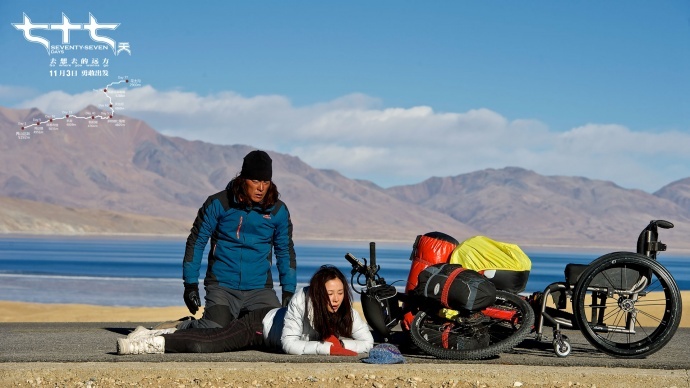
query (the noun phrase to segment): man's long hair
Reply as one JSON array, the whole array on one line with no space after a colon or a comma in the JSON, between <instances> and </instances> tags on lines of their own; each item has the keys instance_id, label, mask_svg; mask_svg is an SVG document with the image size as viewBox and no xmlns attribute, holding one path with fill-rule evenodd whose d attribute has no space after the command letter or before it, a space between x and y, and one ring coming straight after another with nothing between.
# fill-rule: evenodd
<instances>
[{"instance_id":1,"label":"man's long hair","mask_svg":"<svg viewBox=\"0 0 690 388\"><path fill-rule=\"evenodd\" d=\"M246 188L245 178L239 174L230 182L229 186L231 193L239 203L248 206L253 206L254 204L249 197ZM280 195L277 186L272 180L271 183L263 200L260 204L261 208L264 210L274 205L277 201Z\"/></svg>"},{"instance_id":2,"label":"man's long hair","mask_svg":"<svg viewBox=\"0 0 690 388\"><path fill-rule=\"evenodd\" d=\"M337 337L351 337L353 323L351 303L352 297L350 288L345 277L340 270L331 265L322 265L311 278L308 291L308 299L311 300L313 308L313 328L321 335L322 339L334 335ZM332 313L327 310L330 303L326 288L324 283L334 279L338 279L343 283L344 291L343 299L337 311Z\"/></svg>"}]
</instances>

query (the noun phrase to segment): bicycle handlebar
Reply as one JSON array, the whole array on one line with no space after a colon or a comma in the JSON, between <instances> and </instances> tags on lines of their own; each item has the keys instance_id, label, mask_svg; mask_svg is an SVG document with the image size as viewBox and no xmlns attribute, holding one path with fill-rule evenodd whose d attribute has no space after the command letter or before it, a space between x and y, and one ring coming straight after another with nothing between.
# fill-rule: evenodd
<instances>
[{"instance_id":1,"label":"bicycle handlebar","mask_svg":"<svg viewBox=\"0 0 690 388\"><path fill-rule=\"evenodd\" d=\"M385 280L378 275L379 267L376 263L375 242L370 242L370 260L367 266L366 258L363 262L350 253L345 253L345 258L352 266L353 281L354 279L354 274L357 273L364 276L366 282L359 284L368 287L373 287L377 285L385 284Z\"/></svg>"},{"instance_id":2,"label":"bicycle handlebar","mask_svg":"<svg viewBox=\"0 0 690 388\"><path fill-rule=\"evenodd\" d=\"M351 264L356 272L364 274L366 271L366 267L364 263L363 263L353 255L350 253L346 253L345 255L345 259L347 259Z\"/></svg>"},{"instance_id":3,"label":"bicycle handlebar","mask_svg":"<svg viewBox=\"0 0 690 388\"><path fill-rule=\"evenodd\" d=\"M370 242L370 265L372 268L376 268L376 255L375 242Z\"/></svg>"}]
</instances>

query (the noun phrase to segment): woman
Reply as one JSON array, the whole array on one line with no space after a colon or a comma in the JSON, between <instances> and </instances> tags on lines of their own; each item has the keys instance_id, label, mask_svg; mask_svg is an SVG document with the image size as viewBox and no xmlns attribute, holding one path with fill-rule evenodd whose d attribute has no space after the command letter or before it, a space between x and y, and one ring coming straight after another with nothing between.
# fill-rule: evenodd
<instances>
[{"instance_id":1,"label":"woman","mask_svg":"<svg viewBox=\"0 0 690 388\"><path fill-rule=\"evenodd\" d=\"M198 328L177 330L170 334L170 330L147 330L139 327L126 338L118 339L118 354L169 353L191 352L208 353L232 351L259 348L273 350L281 350L289 354L318 354L350 356L368 352L373 345L373 338L367 325L351 305L351 293L347 281L341 271L334 266L324 265L318 269L311 279L309 285L295 294L287 308L264 308L252 311L231 322L227 327L207 329Z\"/></svg>"}]
</instances>

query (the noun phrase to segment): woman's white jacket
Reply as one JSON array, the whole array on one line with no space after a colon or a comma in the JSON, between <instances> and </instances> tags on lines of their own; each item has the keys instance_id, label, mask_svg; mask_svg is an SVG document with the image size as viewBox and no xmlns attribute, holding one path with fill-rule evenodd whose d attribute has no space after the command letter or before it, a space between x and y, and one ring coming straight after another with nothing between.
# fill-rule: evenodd
<instances>
[{"instance_id":1,"label":"woman's white jacket","mask_svg":"<svg viewBox=\"0 0 690 388\"><path fill-rule=\"evenodd\" d=\"M304 287L294 295L287 308L275 309L270 311L263 320L264 336L268 345L273 348L281 348L285 353L298 355L303 354L319 354L326 355L330 354L331 343L321 341L321 335L312 327L313 317L313 306L307 297L308 287ZM356 310L350 309L353 319L352 338L340 338L345 348L360 353L367 353L372 347L374 342L369 328Z\"/></svg>"}]
</instances>

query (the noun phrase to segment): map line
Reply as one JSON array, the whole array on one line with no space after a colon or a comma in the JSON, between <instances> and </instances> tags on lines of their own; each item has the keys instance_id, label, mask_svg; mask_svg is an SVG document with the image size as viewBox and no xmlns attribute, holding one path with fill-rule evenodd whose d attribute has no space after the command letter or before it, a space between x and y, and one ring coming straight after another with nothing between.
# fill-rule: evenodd
<instances>
[{"instance_id":1,"label":"map line","mask_svg":"<svg viewBox=\"0 0 690 388\"><path fill-rule=\"evenodd\" d=\"M110 115L105 116L101 115L79 116L67 114L63 117L54 118L50 118L45 120L38 120L30 125L22 126L21 129L23 131L29 128L40 125L46 123L69 118L84 119L112 119L114 115L115 111L113 107L112 101L112 97L108 94L108 90L111 86L120 84L121 83L129 83L129 79L119 80L121 81L112 82L103 88L104 95L105 94L109 101ZM98 91L95 88L94 91Z\"/></svg>"}]
</instances>

